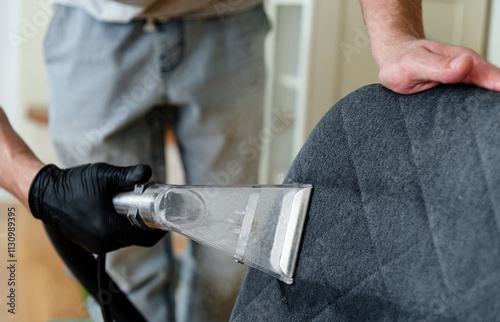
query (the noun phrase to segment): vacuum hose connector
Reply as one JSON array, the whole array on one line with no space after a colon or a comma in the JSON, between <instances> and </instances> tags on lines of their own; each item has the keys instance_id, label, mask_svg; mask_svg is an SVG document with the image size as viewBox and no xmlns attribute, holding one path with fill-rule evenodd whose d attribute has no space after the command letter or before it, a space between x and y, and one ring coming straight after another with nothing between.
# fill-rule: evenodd
<instances>
[{"instance_id":1,"label":"vacuum hose connector","mask_svg":"<svg viewBox=\"0 0 500 322\"><path fill-rule=\"evenodd\" d=\"M187 186L175 186L150 182L136 185L133 191L121 193L117 195L113 198L113 202L116 212L127 217L131 224L143 228L147 227L155 229L168 230L172 230L181 229L185 226L189 226L198 219L203 212L204 208L203 202L199 196Z\"/></svg>"}]
</instances>

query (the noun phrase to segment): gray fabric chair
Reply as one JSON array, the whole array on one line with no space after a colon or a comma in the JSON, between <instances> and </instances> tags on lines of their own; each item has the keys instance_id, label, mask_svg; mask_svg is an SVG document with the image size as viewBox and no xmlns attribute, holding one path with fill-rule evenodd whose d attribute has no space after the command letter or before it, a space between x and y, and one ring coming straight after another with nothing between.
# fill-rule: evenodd
<instances>
[{"instance_id":1,"label":"gray fabric chair","mask_svg":"<svg viewBox=\"0 0 500 322\"><path fill-rule=\"evenodd\" d=\"M294 284L288 285L254 269L249 270L232 315L232 321L416 321L500 321L500 93L469 86L443 86L418 94L406 96L395 94L378 85L371 85L360 89L344 98L329 111L315 128L291 167L285 182L311 183L314 187Z\"/></svg>"}]
</instances>

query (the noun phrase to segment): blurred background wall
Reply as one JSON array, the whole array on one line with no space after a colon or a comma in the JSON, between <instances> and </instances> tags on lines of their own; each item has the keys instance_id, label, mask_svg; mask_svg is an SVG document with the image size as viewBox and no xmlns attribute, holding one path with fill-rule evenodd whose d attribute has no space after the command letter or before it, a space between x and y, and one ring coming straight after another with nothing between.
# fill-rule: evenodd
<instances>
[{"instance_id":1,"label":"blurred background wall","mask_svg":"<svg viewBox=\"0 0 500 322\"><path fill-rule=\"evenodd\" d=\"M6 112L13 126L33 150L39 158L45 162L56 162L46 126L36 115L39 110L42 118L47 105L46 81L42 49L43 38L50 21L51 7L48 0L25 0L21 1L1 1L0 8L0 103ZM12 197L0 188L0 202L13 201ZM35 116L30 118L30 114Z\"/></svg>"},{"instance_id":2,"label":"blurred background wall","mask_svg":"<svg viewBox=\"0 0 500 322\"><path fill-rule=\"evenodd\" d=\"M491 0L491 6L489 20L487 51L486 58L492 63L500 67L500 0Z\"/></svg>"},{"instance_id":3,"label":"blurred background wall","mask_svg":"<svg viewBox=\"0 0 500 322\"><path fill-rule=\"evenodd\" d=\"M264 129L272 135L262 135L263 151L260 180L267 183L280 183L290 164L307 136L319 120L330 107L341 98L361 86L378 82L378 70L371 54L370 45L360 8L359 1L345 0L269 0L265 3L274 28L268 40L267 49L268 69L269 73L266 106L267 124ZM498 0L423 0L424 24L427 38L450 44L470 47L492 61L500 62L500 12ZM273 117L277 114L292 115L282 129L273 131Z\"/></svg>"}]
</instances>

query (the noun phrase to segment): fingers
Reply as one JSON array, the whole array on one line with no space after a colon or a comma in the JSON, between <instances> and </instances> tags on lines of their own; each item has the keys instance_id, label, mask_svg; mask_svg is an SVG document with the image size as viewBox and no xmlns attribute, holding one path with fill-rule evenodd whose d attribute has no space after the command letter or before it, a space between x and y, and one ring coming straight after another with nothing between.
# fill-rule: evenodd
<instances>
[{"instance_id":1,"label":"fingers","mask_svg":"<svg viewBox=\"0 0 500 322\"><path fill-rule=\"evenodd\" d=\"M435 43L442 47L443 54L444 59L450 59L449 70L444 70L440 80L441 83L460 83L473 84L477 86L492 90L500 91L500 69L486 61L477 53L470 49L462 47L446 46L441 44ZM460 77L454 78L454 74L460 74Z\"/></svg>"},{"instance_id":2,"label":"fingers","mask_svg":"<svg viewBox=\"0 0 500 322\"><path fill-rule=\"evenodd\" d=\"M436 42L425 40L417 40L405 45L389 62L381 65L379 77L382 85L398 93L409 94L426 90L441 84L461 83L472 84L492 90L500 90L500 69L486 62L479 54L468 48L443 45Z\"/></svg>"},{"instance_id":3,"label":"fingers","mask_svg":"<svg viewBox=\"0 0 500 322\"><path fill-rule=\"evenodd\" d=\"M127 169L129 169L126 178L127 176L126 181L130 182L139 183L147 182L151 176L152 174L152 170L150 166L148 165L140 164L142 165L137 165Z\"/></svg>"},{"instance_id":4,"label":"fingers","mask_svg":"<svg viewBox=\"0 0 500 322\"><path fill-rule=\"evenodd\" d=\"M150 247L156 244L159 240L163 238L167 232L163 230L153 229L146 229L137 227L133 225L124 217L114 214L117 217L114 217L114 233L113 237L114 241L120 243L122 247L133 245L145 247Z\"/></svg>"},{"instance_id":5,"label":"fingers","mask_svg":"<svg viewBox=\"0 0 500 322\"><path fill-rule=\"evenodd\" d=\"M439 71L435 76L435 80L441 83L449 84L450 83L459 83L464 81L468 76L474 67L474 62L472 57L469 54L465 53L457 57L443 57L444 62L441 69Z\"/></svg>"},{"instance_id":6,"label":"fingers","mask_svg":"<svg viewBox=\"0 0 500 322\"><path fill-rule=\"evenodd\" d=\"M128 236L126 242L130 245L135 245L145 247L151 247L153 246L166 235L167 232L162 230L157 230L149 229L145 230L143 229L137 228L130 232L132 236Z\"/></svg>"},{"instance_id":7,"label":"fingers","mask_svg":"<svg viewBox=\"0 0 500 322\"><path fill-rule=\"evenodd\" d=\"M115 176L116 180L115 184L118 190L128 190L133 188L135 184L147 182L150 178L152 174L152 169L147 165L140 164L135 166L123 168L118 168L119 173Z\"/></svg>"},{"instance_id":8,"label":"fingers","mask_svg":"<svg viewBox=\"0 0 500 322\"><path fill-rule=\"evenodd\" d=\"M500 68L497 67L480 58L481 59L475 59L474 63L474 67L468 76L467 81L468 82L487 89L498 91L500 91Z\"/></svg>"}]
</instances>

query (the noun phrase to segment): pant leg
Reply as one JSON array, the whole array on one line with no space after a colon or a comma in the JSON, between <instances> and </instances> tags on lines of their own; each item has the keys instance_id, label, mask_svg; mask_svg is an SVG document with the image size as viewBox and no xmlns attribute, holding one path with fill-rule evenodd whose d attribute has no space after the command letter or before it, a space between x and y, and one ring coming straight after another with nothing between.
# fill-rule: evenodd
<instances>
[{"instance_id":1,"label":"pant leg","mask_svg":"<svg viewBox=\"0 0 500 322\"><path fill-rule=\"evenodd\" d=\"M158 49L155 45L155 35L143 33L141 23L121 24L109 24L96 21L82 11L57 5L45 42L46 65L48 74L50 131L60 163L66 167L88 162L108 162L116 165L149 164L153 167L155 180L164 181L165 177L163 110L154 107L161 103L164 84L159 71ZM108 254L107 271L149 321L166 321L173 318L174 282L171 247L167 239L150 248L131 247Z\"/></svg>"},{"instance_id":2,"label":"pant leg","mask_svg":"<svg viewBox=\"0 0 500 322\"><path fill-rule=\"evenodd\" d=\"M184 53L182 62L167 78L167 96L169 101L179 106L175 128L186 173L186 181L191 184L232 184L257 183L259 148L251 145L262 126L262 116L264 81L265 76L263 54L263 42L269 27L267 19L261 7L245 13L221 19L210 19L184 22ZM233 259L216 251L193 243L188 247L181 276L180 296L178 306L179 321L224 321L228 320L246 268L235 263Z\"/></svg>"}]
</instances>

